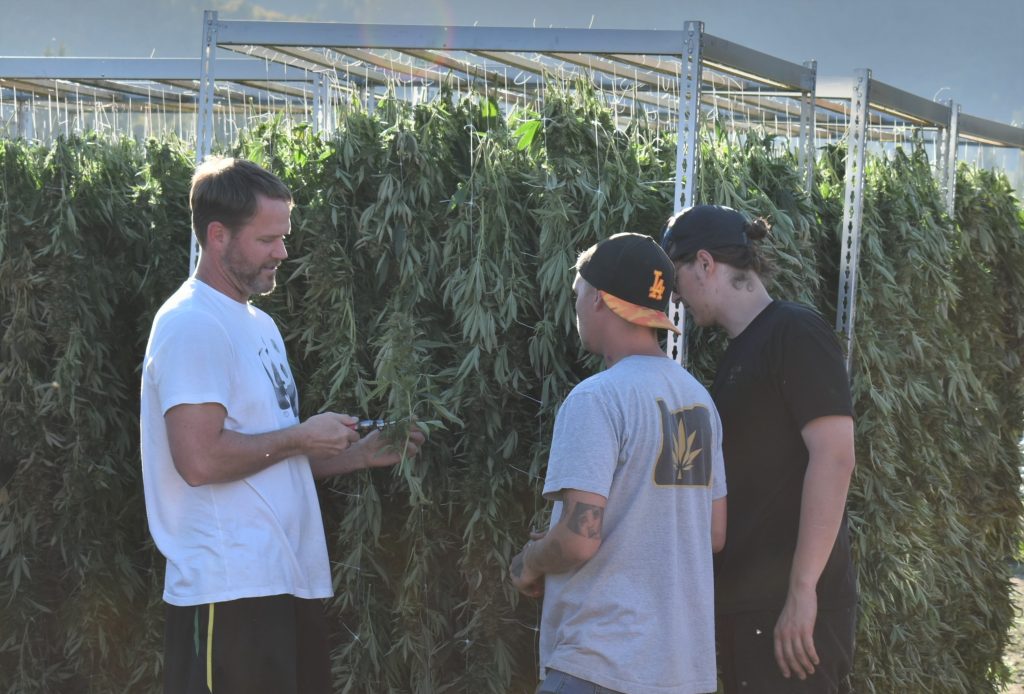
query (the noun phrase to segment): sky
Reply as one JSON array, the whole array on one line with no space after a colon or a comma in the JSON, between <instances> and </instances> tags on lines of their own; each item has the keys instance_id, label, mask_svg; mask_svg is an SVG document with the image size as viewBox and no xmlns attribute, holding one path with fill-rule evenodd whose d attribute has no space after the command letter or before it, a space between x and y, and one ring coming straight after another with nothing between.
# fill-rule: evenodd
<instances>
[{"instance_id":1,"label":"sky","mask_svg":"<svg viewBox=\"0 0 1024 694\"><path fill-rule=\"evenodd\" d=\"M567 2L556 0L155 0L0 0L0 56L54 55L124 57L199 57L203 9L217 9L222 19L252 19L353 22L364 23L555 27L613 29L681 29L686 20L702 20L707 33L797 63L816 58L819 77L850 77L857 68L870 68L875 79L929 99L955 99L966 114L1024 126L1024 0L799 0L598 0Z\"/></svg>"}]
</instances>

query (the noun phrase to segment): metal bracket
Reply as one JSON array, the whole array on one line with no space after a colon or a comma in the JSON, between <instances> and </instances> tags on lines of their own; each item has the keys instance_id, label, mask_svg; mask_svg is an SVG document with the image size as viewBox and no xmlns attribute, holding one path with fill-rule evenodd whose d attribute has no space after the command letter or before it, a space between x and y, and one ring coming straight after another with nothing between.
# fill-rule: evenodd
<instances>
[{"instance_id":1,"label":"metal bracket","mask_svg":"<svg viewBox=\"0 0 1024 694\"><path fill-rule=\"evenodd\" d=\"M686 21L684 29L684 41L679 82L679 105L674 199L672 212L677 215L682 209L693 206L697 181L696 177L699 152L698 135L702 78L702 55L704 24L699 21ZM666 343L666 353L683 365L687 363L686 346L686 322L685 311L680 303L669 302L669 317L682 333L678 334L669 331Z\"/></svg>"},{"instance_id":2,"label":"metal bracket","mask_svg":"<svg viewBox=\"0 0 1024 694\"><path fill-rule=\"evenodd\" d=\"M846 159L842 238L836 325L836 331L844 333L845 339L846 366L849 373L851 364L858 263L863 211L864 172L868 111L870 95L871 71L867 69L856 70L852 89L850 120L847 140L848 146Z\"/></svg>"},{"instance_id":3,"label":"metal bracket","mask_svg":"<svg viewBox=\"0 0 1024 694\"><path fill-rule=\"evenodd\" d=\"M215 84L215 57L217 49L217 11L206 10L204 14L203 35L201 54L199 94L199 103L197 118L196 164L201 163L212 151L214 121L213 116L213 99ZM193 229L190 252L190 276L195 270L200 251L197 239Z\"/></svg>"},{"instance_id":4,"label":"metal bracket","mask_svg":"<svg viewBox=\"0 0 1024 694\"><path fill-rule=\"evenodd\" d=\"M944 187L946 198L946 207L948 213L952 218L955 214L956 176L958 152L959 126L960 105L950 100L950 121L948 132L947 158L944 164L944 170L945 176Z\"/></svg>"},{"instance_id":5,"label":"metal bracket","mask_svg":"<svg viewBox=\"0 0 1024 694\"><path fill-rule=\"evenodd\" d=\"M811 72L809 82L801 92L801 102L799 148L799 166L804 175L805 189L809 196L812 192L814 184L815 150L815 101L817 60L808 60L804 64Z\"/></svg>"}]
</instances>

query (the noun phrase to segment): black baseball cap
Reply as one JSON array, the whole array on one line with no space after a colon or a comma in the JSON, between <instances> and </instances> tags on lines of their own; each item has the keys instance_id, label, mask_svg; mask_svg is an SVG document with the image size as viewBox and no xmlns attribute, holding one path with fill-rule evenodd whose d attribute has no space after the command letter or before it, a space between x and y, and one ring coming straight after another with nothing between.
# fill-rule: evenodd
<instances>
[{"instance_id":1,"label":"black baseball cap","mask_svg":"<svg viewBox=\"0 0 1024 694\"><path fill-rule=\"evenodd\" d=\"M619 233L597 243L592 255L579 267L579 274L583 279L600 292L603 301L617 315L634 324L680 332L666 314L674 282L674 265L658 244L648 236L635 233Z\"/></svg>"},{"instance_id":2,"label":"black baseball cap","mask_svg":"<svg viewBox=\"0 0 1024 694\"><path fill-rule=\"evenodd\" d=\"M745 232L749 222L741 213L729 207L714 205L697 205L686 209L669 219L662 237L662 247L667 255L674 260L692 255L701 249L710 250L730 246L750 246L750 240Z\"/></svg>"}]
</instances>

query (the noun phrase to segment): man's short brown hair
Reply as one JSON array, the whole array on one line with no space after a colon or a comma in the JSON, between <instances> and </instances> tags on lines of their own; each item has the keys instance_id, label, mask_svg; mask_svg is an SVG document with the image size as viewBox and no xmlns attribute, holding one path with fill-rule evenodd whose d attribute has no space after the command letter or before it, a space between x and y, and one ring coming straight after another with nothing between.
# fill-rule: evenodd
<instances>
[{"instance_id":1,"label":"man's short brown hair","mask_svg":"<svg viewBox=\"0 0 1024 694\"><path fill-rule=\"evenodd\" d=\"M190 204L192 215L192 227L200 246L205 248L208 225L218 221L234 233L243 226L256 214L259 196L292 202L291 192L280 178L252 162L236 158L214 157L208 159L197 167L192 179L190 195Z\"/></svg>"}]
</instances>

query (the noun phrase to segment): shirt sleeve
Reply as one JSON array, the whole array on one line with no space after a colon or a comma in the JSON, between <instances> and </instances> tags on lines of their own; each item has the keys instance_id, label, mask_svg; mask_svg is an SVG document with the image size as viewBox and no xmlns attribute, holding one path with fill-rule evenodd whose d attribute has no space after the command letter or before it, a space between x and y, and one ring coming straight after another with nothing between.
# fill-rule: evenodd
<instances>
[{"instance_id":1,"label":"shirt sleeve","mask_svg":"<svg viewBox=\"0 0 1024 694\"><path fill-rule=\"evenodd\" d=\"M849 381L840 345L830 328L818 315L808 311L793 317L783 330L779 353L779 385L783 399L799 429L815 418L834 415L852 416L853 412Z\"/></svg>"},{"instance_id":2,"label":"shirt sleeve","mask_svg":"<svg viewBox=\"0 0 1024 694\"><path fill-rule=\"evenodd\" d=\"M557 414L543 492L546 499L555 500L563 489L574 489L608 497L622 447L620 443L620 427L621 417L614 417L598 394L589 391L570 393Z\"/></svg>"},{"instance_id":3,"label":"shirt sleeve","mask_svg":"<svg viewBox=\"0 0 1024 694\"><path fill-rule=\"evenodd\" d=\"M155 337L146 365L157 391L162 413L178 405L185 404L219 403L227 409L232 386L232 370L225 367L236 358L232 343L222 325L210 315L194 312L188 315L168 316Z\"/></svg>"}]
</instances>

